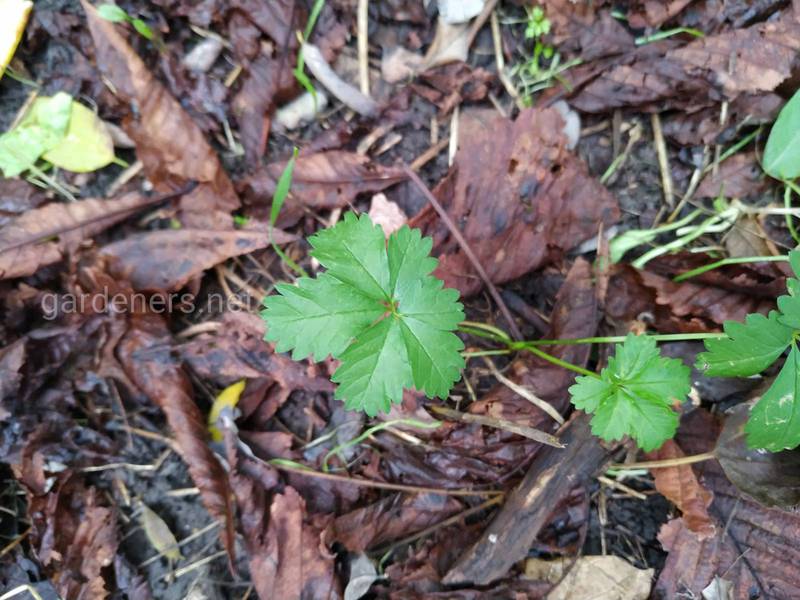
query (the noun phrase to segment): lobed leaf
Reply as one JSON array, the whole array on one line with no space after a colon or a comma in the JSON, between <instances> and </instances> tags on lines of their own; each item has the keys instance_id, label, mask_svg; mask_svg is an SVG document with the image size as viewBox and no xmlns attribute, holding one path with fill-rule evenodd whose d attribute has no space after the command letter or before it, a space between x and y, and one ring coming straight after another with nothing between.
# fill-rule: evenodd
<instances>
[{"instance_id":1,"label":"lobed leaf","mask_svg":"<svg viewBox=\"0 0 800 600\"><path fill-rule=\"evenodd\" d=\"M574 404L577 408L593 415L591 424L593 433L607 440L617 440L629 434L643 450L654 450L674 435L678 424L678 416L671 406L675 400L683 401L690 389L689 375L691 370L678 359L661 357L653 339L648 337L628 334L623 344L617 344L616 352L599 376L580 376L569 390Z\"/></svg>"}]
</instances>

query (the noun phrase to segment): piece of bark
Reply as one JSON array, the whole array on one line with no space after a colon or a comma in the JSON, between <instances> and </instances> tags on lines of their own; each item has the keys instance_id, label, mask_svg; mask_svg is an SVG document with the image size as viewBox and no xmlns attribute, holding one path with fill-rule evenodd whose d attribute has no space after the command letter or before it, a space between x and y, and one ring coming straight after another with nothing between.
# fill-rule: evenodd
<instances>
[{"instance_id":1,"label":"piece of bark","mask_svg":"<svg viewBox=\"0 0 800 600\"><path fill-rule=\"evenodd\" d=\"M541 529L547 522L555 505L574 487L587 481L598 473L610 457L609 451L591 433L588 414L576 413L559 434L559 438L567 446L564 450L548 447L542 449L520 484L511 494L505 504L477 542L460 557L441 581L447 585L467 584L486 585L504 576L513 564L525 556Z\"/></svg>"}]
</instances>

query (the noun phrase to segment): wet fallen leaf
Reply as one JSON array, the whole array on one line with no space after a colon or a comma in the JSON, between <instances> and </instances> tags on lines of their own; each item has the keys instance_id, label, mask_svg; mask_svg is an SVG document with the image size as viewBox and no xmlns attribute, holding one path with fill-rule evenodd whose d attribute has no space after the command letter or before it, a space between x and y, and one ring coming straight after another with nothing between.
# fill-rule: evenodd
<instances>
[{"instance_id":1,"label":"wet fallen leaf","mask_svg":"<svg viewBox=\"0 0 800 600\"><path fill-rule=\"evenodd\" d=\"M212 231L197 229L181 229L177 230L161 230L136 234L104 246L100 254L109 260L109 269L112 274L128 280L136 290L154 290L175 291L206 270L234 256L243 255L269 246L269 239L265 232L244 230ZM294 240L294 236L279 230L273 230L274 243L281 244Z\"/></svg>"},{"instance_id":2,"label":"wet fallen leaf","mask_svg":"<svg viewBox=\"0 0 800 600\"><path fill-rule=\"evenodd\" d=\"M165 522L158 514L143 503L139 502L137 507L140 512L139 518L146 536L151 545L157 552L172 561L179 561L182 557L176 538Z\"/></svg>"},{"instance_id":3,"label":"wet fallen leaf","mask_svg":"<svg viewBox=\"0 0 800 600\"><path fill-rule=\"evenodd\" d=\"M717 534L711 538L703 540L687 529L681 519L674 519L662 527L658 538L669 554L653 592L667 598L691 594L698 598L703 590L718 576L733 583L733 599L744 600L754 596L791 598L800 586L800 574L796 567L800 559L800 547L795 543L800 533L800 513L766 508L740 495L715 461L706 461L693 467L715 496L708 513L717 521ZM691 454L711 451L718 427L713 417L699 408L684 418L677 439L684 451Z\"/></svg>"},{"instance_id":4,"label":"wet fallen leaf","mask_svg":"<svg viewBox=\"0 0 800 600\"><path fill-rule=\"evenodd\" d=\"M461 503L451 497L432 494L418 494L412 495L394 494L375 503L340 516L334 522L334 540L340 542L351 552L361 552L407 536L444 520L462 509Z\"/></svg>"},{"instance_id":5,"label":"wet fallen leaf","mask_svg":"<svg viewBox=\"0 0 800 600\"><path fill-rule=\"evenodd\" d=\"M372 562L367 555L362 553L356 556L356 558L350 562L350 578L345 589L344 596L344 600L358 600L367 594L373 583L381 578Z\"/></svg>"},{"instance_id":6,"label":"wet fallen leaf","mask_svg":"<svg viewBox=\"0 0 800 600\"><path fill-rule=\"evenodd\" d=\"M704 178L698 187L695 194L699 198L715 198L721 195L726 198L737 198L742 199L753 196L759 196L765 192L768 186L766 180L755 153L751 152L742 152L733 155L719 165L718 171Z\"/></svg>"},{"instance_id":7,"label":"wet fallen leaf","mask_svg":"<svg viewBox=\"0 0 800 600\"><path fill-rule=\"evenodd\" d=\"M131 326L118 344L116 352L128 378L164 412L175 437L180 454L186 463L190 474L200 492L203 503L211 516L223 522L221 537L233 564L234 542L234 522L227 474L207 443L207 428L204 416L194 401L188 377L170 355L170 346L163 343L170 335L163 320L158 314L131 318Z\"/></svg>"},{"instance_id":8,"label":"wet fallen leaf","mask_svg":"<svg viewBox=\"0 0 800 600\"><path fill-rule=\"evenodd\" d=\"M774 506L788 509L800 506L800 451L794 450L772 453L752 449L747 446L743 428L749 417L751 403L741 403L727 413L722 431L717 442L715 453L727 477L740 491L767 506ZM759 397L761 391L757 390L755 396ZM764 390L770 383L766 382Z\"/></svg>"},{"instance_id":9,"label":"wet fallen leaf","mask_svg":"<svg viewBox=\"0 0 800 600\"><path fill-rule=\"evenodd\" d=\"M492 85L496 80L496 75L482 68L474 68L465 63L459 62L428 70L420 75L410 86L414 92L439 107L441 115L446 115L463 102L475 102L485 99L492 90Z\"/></svg>"},{"instance_id":10,"label":"wet fallen leaf","mask_svg":"<svg viewBox=\"0 0 800 600\"><path fill-rule=\"evenodd\" d=\"M589 176L584 162L567 150L562 118L556 109L526 109L513 121L497 116L495 111L467 111L461 114L459 126L460 145L453 169L434 191L455 223L462 227L462 234L493 282L502 283L522 276L583 241L596 235L599 227L613 223L619 215L616 201L601 184ZM468 260L433 211L428 207L410 222L432 236L440 254L440 263L435 274L444 280L446 286L459 289L464 296L474 293L482 286Z\"/></svg>"},{"instance_id":11,"label":"wet fallen leaf","mask_svg":"<svg viewBox=\"0 0 800 600\"><path fill-rule=\"evenodd\" d=\"M678 466L654 469L653 474L656 489L680 510L686 527L701 539L712 537L716 531L714 523L708 512L708 507L713 499L712 494L704 487L695 474L690 465L680 465ZM680 458L686 456L674 440L668 440L662 447L655 451L647 453L647 460L664 460Z\"/></svg>"},{"instance_id":12,"label":"wet fallen leaf","mask_svg":"<svg viewBox=\"0 0 800 600\"><path fill-rule=\"evenodd\" d=\"M191 212L191 197L202 194L208 188L215 201L214 208L222 212L229 212L238 208L240 203L232 184L214 151L204 137L200 129L177 101L152 74L112 23L101 18L89 3L82 1L95 46L96 58L99 68L113 84L118 96L136 105L138 118L126 120L123 127L136 144L137 156L142 162L148 178L158 189L167 191L193 180L202 184L181 205Z\"/></svg>"},{"instance_id":13,"label":"wet fallen leaf","mask_svg":"<svg viewBox=\"0 0 800 600\"><path fill-rule=\"evenodd\" d=\"M281 214L281 219L285 218L285 213L299 214L301 207L320 209L330 209L344 206L354 201L357 195L363 193L380 191L404 179L405 175L398 169L377 164L363 155L335 150L305 155L301 152L295 163L292 184L287 201ZM275 192L277 182L286 165L286 160L268 164L246 181L246 186L258 202L270 202Z\"/></svg>"},{"instance_id":14,"label":"wet fallen leaf","mask_svg":"<svg viewBox=\"0 0 800 600\"><path fill-rule=\"evenodd\" d=\"M27 276L36 272L40 267L59 262L68 253L75 250L82 241L131 216L144 207L163 201L160 197L147 197L137 193L130 193L116 200L88 199L72 203L53 202L42 207L29 210L0 229L0 279Z\"/></svg>"},{"instance_id":15,"label":"wet fallen leaf","mask_svg":"<svg viewBox=\"0 0 800 600\"><path fill-rule=\"evenodd\" d=\"M238 403L246 384L245 380L241 380L228 386L219 393L215 399L209 412L208 421L209 432L213 441L221 442L223 439L223 434L217 426L219 418L224 410L233 411Z\"/></svg>"},{"instance_id":16,"label":"wet fallen leaf","mask_svg":"<svg viewBox=\"0 0 800 600\"><path fill-rule=\"evenodd\" d=\"M635 107L645 110L663 110L669 108L693 110L709 106L721 100L734 100L741 94L773 91L790 76L797 63L797 52L800 47L800 23L795 21L792 12L788 11L777 21L753 24L749 27L695 39L683 46L667 43L660 46L644 47L621 64L617 63L574 95L570 102L578 109L587 112L603 112L619 107ZM730 69L730 56L736 56L736 68Z\"/></svg>"},{"instance_id":17,"label":"wet fallen leaf","mask_svg":"<svg viewBox=\"0 0 800 600\"><path fill-rule=\"evenodd\" d=\"M21 382L21 375L20 370L25 361L26 353L26 346L25 339L23 338L0 350L0 401L15 394ZM7 415L0 404L0 421Z\"/></svg>"}]
</instances>

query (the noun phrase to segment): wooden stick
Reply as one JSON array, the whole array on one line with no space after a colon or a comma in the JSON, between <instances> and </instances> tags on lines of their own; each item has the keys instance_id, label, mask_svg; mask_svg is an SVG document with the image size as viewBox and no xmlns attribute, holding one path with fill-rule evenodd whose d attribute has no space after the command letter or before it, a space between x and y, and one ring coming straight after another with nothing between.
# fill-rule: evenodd
<instances>
[{"instance_id":1,"label":"wooden stick","mask_svg":"<svg viewBox=\"0 0 800 600\"><path fill-rule=\"evenodd\" d=\"M452 220L436 198L415 172L406 165L402 165L404 172L431 204L456 240L488 290L508 324L514 339L518 341L522 339L521 333L508 308L483 267L467 242Z\"/></svg>"}]
</instances>

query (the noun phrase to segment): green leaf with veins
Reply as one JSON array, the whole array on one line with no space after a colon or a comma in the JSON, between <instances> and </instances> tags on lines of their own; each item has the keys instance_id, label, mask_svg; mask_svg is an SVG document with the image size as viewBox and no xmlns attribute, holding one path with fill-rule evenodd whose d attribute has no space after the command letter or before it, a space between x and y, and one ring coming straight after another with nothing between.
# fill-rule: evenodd
<instances>
[{"instance_id":1,"label":"green leaf with veins","mask_svg":"<svg viewBox=\"0 0 800 600\"><path fill-rule=\"evenodd\" d=\"M312 255L328 270L314 279L300 278L295 286L283 284L276 286L279 293L265 299L265 309L262 313L268 328L266 340L276 342L277 351L293 350L293 359L302 359L312 354L317 361L330 354L342 362L331 379L339 384L335 396L345 401L346 408L362 410L371 416L390 409L391 403L401 403L403 389L414 387L430 396L446 397L464 365L460 352L464 345L453 332L464 318L457 291L443 288L443 282L430 275L438 261L429 256L432 241L406 226L391 235L387 244L383 231L364 214L360 218L348 212L338 224L311 237Z\"/></svg>"},{"instance_id":2,"label":"green leaf with veins","mask_svg":"<svg viewBox=\"0 0 800 600\"><path fill-rule=\"evenodd\" d=\"M690 369L677 359L661 357L654 340L648 337L628 334L623 344L617 344L615 356L609 359L608 366L602 370L600 376L580 376L569 390L575 407L593 415L591 425L593 433L606 440L615 440L630 434L642 449L648 451L658 448L668 439L674 436L678 423L678 416L672 407L675 400L683 402L690 389Z\"/></svg>"},{"instance_id":3,"label":"green leaf with veins","mask_svg":"<svg viewBox=\"0 0 800 600\"><path fill-rule=\"evenodd\" d=\"M780 313L771 310L768 317L757 313L747 315L744 323L733 321L725 321L723 328L728 337L705 340L706 351L698 355L696 367L710 376L751 376L761 372L775 361L786 349L792 340L793 330L780 322Z\"/></svg>"},{"instance_id":4,"label":"green leaf with veins","mask_svg":"<svg viewBox=\"0 0 800 600\"><path fill-rule=\"evenodd\" d=\"M800 352L793 342L790 352L780 372L772 384L752 409L749 420L745 427L748 445L755 448L764 448L774 453L800 445L800 407L797 400L800 395Z\"/></svg>"}]
</instances>

